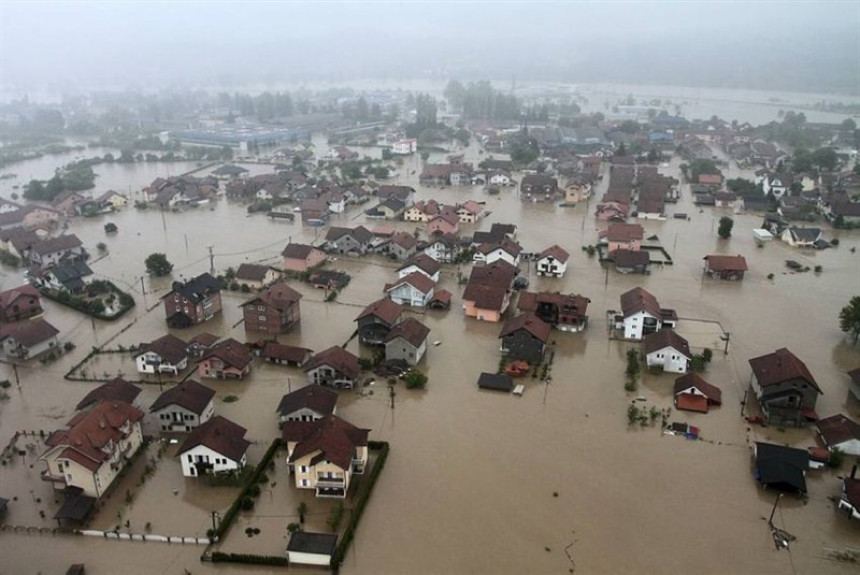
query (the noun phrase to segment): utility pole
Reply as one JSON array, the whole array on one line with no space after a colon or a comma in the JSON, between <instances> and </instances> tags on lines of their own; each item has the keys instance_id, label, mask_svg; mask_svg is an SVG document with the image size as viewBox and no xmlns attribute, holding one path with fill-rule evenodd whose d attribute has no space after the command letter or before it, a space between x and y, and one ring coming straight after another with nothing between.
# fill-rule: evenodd
<instances>
[{"instance_id":1,"label":"utility pole","mask_svg":"<svg viewBox=\"0 0 860 575\"><path fill-rule=\"evenodd\" d=\"M13 371L17 387L20 389L21 387L16 363L12 363Z\"/></svg>"},{"instance_id":2,"label":"utility pole","mask_svg":"<svg viewBox=\"0 0 860 575\"><path fill-rule=\"evenodd\" d=\"M140 279L141 286L142 292L145 297L146 294L144 280L144 276L141 276Z\"/></svg>"},{"instance_id":3,"label":"utility pole","mask_svg":"<svg viewBox=\"0 0 860 575\"><path fill-rule=\"evenodd\" d=\"M211 246L207 246L208 252L209 250L210 268L210 274L214 276L215 275L214 260L214 255L213 250L214 246L209 245Z\"/></svg>"},{"instance_id":4,"label":"utility pole","mask_svg":"<svg viewBox=\"0 0 860 575\"><path fill-rule=\"evenodd\" d=\"M725 332L724 336L721 338L725 341L724 354L725 355L729 354L728 353L728 347L730 339L730 332Z\"/></svg>"}]
</instances>

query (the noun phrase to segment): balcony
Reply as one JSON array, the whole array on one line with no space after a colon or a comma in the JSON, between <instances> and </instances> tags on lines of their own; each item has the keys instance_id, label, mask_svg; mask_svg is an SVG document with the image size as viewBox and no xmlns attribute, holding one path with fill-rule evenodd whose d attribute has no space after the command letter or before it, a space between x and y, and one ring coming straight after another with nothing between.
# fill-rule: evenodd
<instances>
[{"instance_id":1,"label":"balcony","mask_svg":"<svg viewBox=\"0 0 860 575\"><path fill-rule=\"evenodd\" d=\"M50 482L55 483L61 483L65 484L66 480L64 475L57 475L53 474L48 470L42 470L40 474L41 480Z\"/></svg>"},{"instance_id":2,"label":"balcony","mask_svg":"<svg viewBox=\"0 0 860 575\"><path fill-rule=\"evenodd\" d=\"M345 498L346 491L343 487L329 488L325 488L318 486L316 490L316 497L323 498L337 498L341 499Z\"/></svg>"},{"instance_id":3,"label":"balcony","mask_svg":"<svg viewBox=\"0 0 860 575\"><path fill-rule=\"evenodd\" d=\"M342 490L344 487L344 477L333 477L331 478L317 478L316 484L318 489L323 488L338 488Z\"/></svg>"}]
</instances>

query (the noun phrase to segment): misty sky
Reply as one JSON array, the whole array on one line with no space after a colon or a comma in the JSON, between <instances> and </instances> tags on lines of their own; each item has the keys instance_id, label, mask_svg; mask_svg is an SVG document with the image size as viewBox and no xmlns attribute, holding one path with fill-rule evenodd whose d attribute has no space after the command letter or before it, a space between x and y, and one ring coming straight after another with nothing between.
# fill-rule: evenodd
<instances>
[{"instance_id":1,"label":"misty sky","mask_svg":"<svg viewBox=\"0 0 860 575\"><path fill-rule=\"evenodd\" d=\"M0 89L5 91L27 86L71 87L180 85L191 86L281 85L310 80L429 78L552 80L568 82L621 82L787 89L860 94L860 1L832 2L526 2L187 2L27 2L0 0Z\"/></svg>"}]
</instances>

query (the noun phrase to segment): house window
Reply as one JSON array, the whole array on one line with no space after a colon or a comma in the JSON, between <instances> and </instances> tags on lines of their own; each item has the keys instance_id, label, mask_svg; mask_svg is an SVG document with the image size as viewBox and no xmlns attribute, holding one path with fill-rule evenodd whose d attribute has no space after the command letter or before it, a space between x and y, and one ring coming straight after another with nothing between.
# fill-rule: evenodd
<instances>
[{"instance_id":1,"label":"house window","mask_svg":"<svg viewBox=\"0 0 860 575\"><path fill-rule=\"evenodd\" d=\"M266 316L264 315L258 315L258 320L261 321L266 321Z\"/></svg>"},{"instance_id":2,"label":"house window","mask_svg":"<svg viewBox=\"0 0 860 575\"><path fill-rule=\"evenodd\" d=\"M258 306L257 307L258 311L265 311L265 309L266 309L264 305L260 305Z\"/></svg>"},{"instance_id":3,"label":"house window","mask_svg":"<svg viewBox=\"0 0 860 575\"><path fill-rule=\"evenodd\" d=\"M301 482L301 486L304 487L308 487L309 485L309 480L307 479L302 479Z\"/></svg>"},{"instance_id":4,"label":"house window","mask_svg":"<svg viewBox=\"0 0 860 575\"><path fill-rule=\"evenodd\" d=\"M300 472L303 473L307 473L308 469L307 466L303 465L301 466L300 467Z\"/></svg>"},{"instance_id":5,"label":"house window","mask_svg":"<svg viewBox=\"0 0 860 575\"><path fill-rule=\"evenodd\" d=\"M190 454L188 454L187 457L188 462L191 463L193 462L193 456Z\"/></svg>"}]
</instances>

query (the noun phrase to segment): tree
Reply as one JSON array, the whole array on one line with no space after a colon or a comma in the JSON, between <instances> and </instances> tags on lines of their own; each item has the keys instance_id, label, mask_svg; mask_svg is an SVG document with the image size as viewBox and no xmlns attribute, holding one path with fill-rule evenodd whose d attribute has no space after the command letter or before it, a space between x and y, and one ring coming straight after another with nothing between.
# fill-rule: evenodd
<instances>
[{"instance_id":1,"label":"tree","mask_svg":"<svg viewBox=\"0 0 860 575\"><path fill-rule=\"evenodd\" d=\"M615 153L616 156L625 156L627 152L626 151L625 143L621 142L618 147Z\"/></svg>"},{"instance_id":2,"label":"tree","mask_svg":"<svg viewBox=\"0 0 860 575\"><path fill-rule=\"evenodd\" d=\"M727 216L722 216L719 221L718 234L720 238L725 239L730 239L732 230L734 224L733 219Z\"/></svg>"},{"instance_id":3,"label":"tree","mask_svg":"<svg viewBox=\"0 0 860 575\"><path fill-rule=\"evenodd\" d=\"M835 169L838 162L838 158L834 149L830 148L817 148L812 154L812 160L819 169L827 171L832 171Z\"/></svg>"},{"instance_id":4,"label":"tree","mask_svg":"<svg viewBox=\"0 0 860 575\"><path fill-rule=\"evenodd\" d=\"M423 389L427 383L428 377L423 373L412 368L404 377L405 384L408 389Z\"/></svg>"},{"instance_id":5,"label":"tree","mask_svg":"<svg viewBox=\"0 0 860 575\"><path fill-rule=\"evenodd\" d=\"M847 305L843 307L839 314L840 325L840 329L851 336L855 344L860 340L860 296L853 296Z\"/></svg>"},{"instance_id":6,"label":"tree","mask_svg":"<svg viewBox=\"0 0 860 575\"><path fill-rule=\"evenodd\" d=\"M853 131L857 129L857 125L855 121L851 118L846 118L841 124L842 129L846 131Z\"/></svg>"},{"instance_id":7,"label":"tree","mask_svg":"<svg viewBox=\"0 0 860 575\"><path fill-rule=\"evenodd\" d=\"M152 253L146 258L145 263L146 269L149 274L158 277L170 274L173 268L173 264L169 262L165 254L163 253Z\"/></svg>"}]
</instances>

